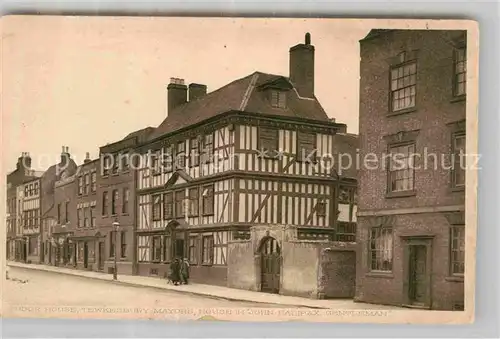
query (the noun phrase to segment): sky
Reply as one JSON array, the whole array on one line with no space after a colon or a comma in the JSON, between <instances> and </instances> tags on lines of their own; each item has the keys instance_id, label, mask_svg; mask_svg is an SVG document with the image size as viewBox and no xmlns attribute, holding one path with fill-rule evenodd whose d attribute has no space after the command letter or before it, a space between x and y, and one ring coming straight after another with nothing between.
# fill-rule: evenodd
<instances>
[{"instance_id":1,"label":"sky","mask_svg":"<svg viewBox=\"0 0 500 339\"><path fill-rule=\"evenodd\" d=\"M340 123L347 123L349 133L358 133L359 42L368 32L374 23L364 20L328 19L256 19L232 18L45 17L5 17L2 26L2 155L4 171L9 172L14 169L21 152L30 152L34 169L43 170L58 161L62 146L67 146L77 164L82 163L87 151L93 159L98 156L100 146L120 140L131 132L150 126L157 127L166 116L166 89L171 77L184 78L187 84L192 82L206 84L210 92L234 80L258 71L289 76L289 48L304 41L304 34L309 31L315 50L315 93L328 115Z\"/></svg>"}]
</instances>

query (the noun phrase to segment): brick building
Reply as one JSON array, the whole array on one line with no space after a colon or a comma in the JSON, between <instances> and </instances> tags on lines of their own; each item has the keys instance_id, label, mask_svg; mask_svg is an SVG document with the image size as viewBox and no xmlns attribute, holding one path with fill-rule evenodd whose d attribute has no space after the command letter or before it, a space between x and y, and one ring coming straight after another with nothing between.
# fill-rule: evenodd
<instances>
[{"instance_id":1,"label":"brick building","mask_svg":"<svg viewBox=\"0 0 500 339\"><path fill-rule=\"evenodd\" d=\"M360 43L361 60L360 69L360 137L361 159L370 153L377 155L379 162L375 169L361 166L358 179L359 203L357 238L360 246L356 283L356 299L360 301L436 309L459 309L463 307L464 295L464 252L465 242L464 201L465 171L459 165L461 152L465 150L465 107L466 39L464 31L410 30L372 30ZM394 155L385 161L382 154Z\"/></svg>"},{"instance_id":2,"label":"brick building","mask_svg":"<svg viewBox=\"0 0 500 339\"><path fill-rule=\"evenodd\" d=\"M355 275L355 201L356 179L352 172L340 175L332 168L330 155L342 149L352 152L358 137L345 134L346 125L334 122L329 118L314 94L314 49L308 33L304 42L290 48L290 77L257 72L236 80L208 94L205 85L195 84L185 85L183 79L173 78L167 88L168 116L138 149L142 156L137 176L137 237L136 246L139 275L165 277L173 259L187 257L190 262L191 281L245 289L320 298L353 296Z\"/></svg>"},{"instance_id":3,"label":"brick building","mask_svg":"<svg viewBox=\"0 0 500 339\"><path fill-rule=\"evenodd\" d=\"M99 269L109 273L113 273L115 254L117 263L117 274L134 274L135 266L134 236L136 221L135 197L136 181L136 172L133 163L132 151L154 130L149 127L144 129L131 133L122 140L100 147L100 154L99 167L97 171L97 209L96 224L99 232L96 252L98 253ZM114 231L113 222L119 222L119 229Z\"/></svg>"}]
</instances>

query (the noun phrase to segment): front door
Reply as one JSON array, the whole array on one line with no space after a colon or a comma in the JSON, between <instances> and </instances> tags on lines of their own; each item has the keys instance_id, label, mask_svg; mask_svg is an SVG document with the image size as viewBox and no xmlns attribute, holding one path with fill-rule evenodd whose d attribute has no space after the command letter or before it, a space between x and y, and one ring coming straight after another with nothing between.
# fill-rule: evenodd
<instances>
[{"instance_id":1,"label":"front door","mask_svg":"<svg viewBox=\"0 0 500 339\"><path fill-rule=\"evenodd\" d=\"M84 242L84 246L83 248L84 254L83 252L84 259L83 257L84 261L84 268L88 268L88 243L86 242Z\"/></svg>"},{"instance_id":2,"label":"front door","mask_svg":"<svg viewBox=\"0 0 500 339\"><path fill-rule=\"evenodd\" d=\"M427 298L427 247L423 245L411 245L409 248L409 299L411 304L425 306Z\"/></svg>"},{"instance_id":3,"label":"front door","mask_svg":"<svg viewBox=\"0 0 500 339\"><path fill-rule=\"evenodd\" d=\"M176 239L175 242L175 257L180 258L182 258L181 259L185 257L184 252L184 239Z\"/></svg>"},{"instance_id":4,"label":"front door","mask_svg":"<svg viewBox=\"0 0 500 339\"><path fill-rule=\"evenodd\" d=\"M99 270L102 271L104 270L104 242L99 242L98 249L99 254L98 267Z\"/></svg>"},{"instance_id":5,"label":"front door","mask_svg":"<svg viewBox=\"0 0 500 339\"><path fill-rule=\"evenodd\" d=\"M280 281L281 252L277 240L269 236L262 244L260 249L261 261L261 291L275 293L279 293Z\"/></svg>"}]
</instances>

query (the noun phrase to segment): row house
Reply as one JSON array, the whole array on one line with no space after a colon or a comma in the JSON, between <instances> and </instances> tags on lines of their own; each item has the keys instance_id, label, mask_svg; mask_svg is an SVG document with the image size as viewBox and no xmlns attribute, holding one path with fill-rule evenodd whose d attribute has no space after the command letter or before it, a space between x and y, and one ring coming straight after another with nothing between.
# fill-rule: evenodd
<instances>
[{"instance_id":1,"label":"row house","mask_svg":"<svg viewBox=\"0 0 500 339\"><path fill-rule=\"evenodd\" d=\"M198 282L251 290L316 297L353 297L356 259L356 174L351 169L341 174L333 155L343 151L353 155L357 144L357 137L345 133L347 125L336 123L329 118L314 95L314 47L310 43L310 35L306 34L305 42L290 48L290 77L256 72L209 93L205 85L195 84L185 85L182 79L173 78L168 86L168 116L136 150L142 155L137 173L137 213L136 246L137 274L164 277L173 258L188 258L191 265L191 280Z\"/></svg>"},{"instance_id":2,"label":"row house","mask_svg":"<svg viewBox=\"0 0 500 339\"><path fill-rule=\"evenodd\" d=\"M16 165L16 169L7 175L7 199L6 204L7 208L6 223L7 238L6 249L7 251L6 256L9 260L26 261L27 249L26 237L23 230L23 213L21 212L24 205L23 203L25 194L24 183L34 181L42 175L42 172L31 169L31 158L28 152L23 152L19 158ZM29 193L29 184L26 193ZM32 190L33 193L33 185Z\"/></svg>"},{"instance_id":3,"label":"row house","mask_svg":"<svg viewBox=\"0 0 500 339\"><path fill-rule=\"evenodd\" d=\"M359 169L359 182L358 241L360 245L360 255L357 268L356 299L364 302L392 304L431 309L464 309L465 235L465 170L462 156L465 152L466 82L467 66L466 35L464 31L416 30L372 30L360 43L360 147L362 160L367 154L390 155L386 166Z\"/></svg>"},{"instance_id":4,"label":"row house","mask_svg":"<svg viewBox=\"0 0 500 339\"><path fill-rule=\"evenodd\" d=\"M97 211L96 218L96 225L98 229L95 241L98 258L97 269L109 273L113 273L116 259L117 274L135 274L136 264L134 245L135 238L134 236L136 221L135 197L136 177L136 163L139 159L133 156L133 150L137 148L154 129L149 127L131 133L119 141L100 147L100 164L96 167L97 179L97 188L96 207L90 211Z\"/></svg>"}]
</instances>

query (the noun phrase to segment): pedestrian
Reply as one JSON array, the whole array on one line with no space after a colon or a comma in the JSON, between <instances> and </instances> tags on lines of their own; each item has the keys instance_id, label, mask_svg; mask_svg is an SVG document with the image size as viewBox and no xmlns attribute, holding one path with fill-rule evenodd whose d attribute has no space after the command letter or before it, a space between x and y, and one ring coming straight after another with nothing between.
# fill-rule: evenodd
<instances>
[{"instance_id":1,"label":"pedestrian","mask_svg":"<svg viewBox=\"0 0 500 339\"><path fill-rule=\"evenodd\" d=\"M169 278L172 282L174 285L178 285L180 280L180 263L178 258L176 258L170 265L170 269Z\"/></svg>"},{"instance_id":2,"label":"pedestrian","mask_svg":"<svg viewBox=\"0 0 500 339\"><path fill-rule=\"evenodd\" d=\"M189 262L187 258L184 258L181 263L180 267L180 271L181 283L186 284L188 284L189 274L189 269L190 267Z\"/></svg>"}]
</instances>

